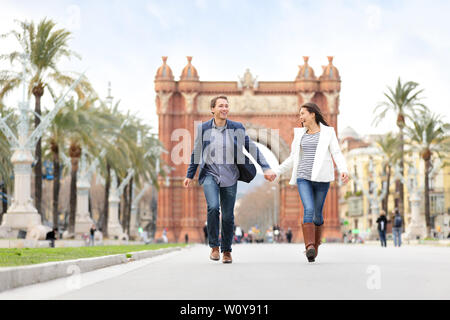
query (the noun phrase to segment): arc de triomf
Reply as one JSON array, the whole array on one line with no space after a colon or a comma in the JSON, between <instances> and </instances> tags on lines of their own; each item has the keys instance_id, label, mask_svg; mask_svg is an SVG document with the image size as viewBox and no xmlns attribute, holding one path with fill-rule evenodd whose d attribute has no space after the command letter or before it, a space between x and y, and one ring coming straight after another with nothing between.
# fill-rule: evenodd
<instances>
[{"instance_id":1,"label":"arc de triomf","mask_svg":"<svg viewBox=\"0 0 450 320\"><path fill-rule=\"evenodd\" d=\"M192 64L192 57L188 57L187 65L182 71L179 81L175 81L172 71L167 62L167 57L163 57L163 64L158 69L155 77L156 105L159 122L159 138L169 153L161 155L165 162L174 169L168 175L168 184L160 177L160 190L158 196L158 204L156 237L160 238L165 227L169 241L183 242L187 233L190 242L201 242L203 238L203 227L206 220L206 203L202 189L196 178L191 188L184 188L182 184L189 164L174 165L170 156L171 151L180 141L172 141L171 136L175 129L182 128L189 130L193 146L194 134L194 121L206 121L211 119L210 102L213 97L224 94L228 97L230 108L229 119L243 123L247 130L250 138L266 146L274 152L280 163L288 157L293 136L293 128L298 125L298 108L305 102L312 101L320 107L328 123L334 127L337 134L337 118L339 111L340 75L333 63L333 57L328 57L328 65L322 67L322 75L317 78L312 67L308 65L308 57L304 57L304 64L300 66L297 76L294 81L257 81L248 69L239 81L200 81L197 70ZM286 230L290 227L293 233L293 241L303 241L300 223L303 216L303 210L296 186L289 186L287 175L280 178L279 211L279 225ZM338 209L339 187L337 182L338 176L336 171L336 180L332 182L324 207L324 236L327 241L342 239ZM251 129L268 129L269 135L259 136L260 130L248 130ZM278 129L279 136L275 137L271 129ZM270 142L280 140L275 144Z\"/></svg>"}]
</instances>

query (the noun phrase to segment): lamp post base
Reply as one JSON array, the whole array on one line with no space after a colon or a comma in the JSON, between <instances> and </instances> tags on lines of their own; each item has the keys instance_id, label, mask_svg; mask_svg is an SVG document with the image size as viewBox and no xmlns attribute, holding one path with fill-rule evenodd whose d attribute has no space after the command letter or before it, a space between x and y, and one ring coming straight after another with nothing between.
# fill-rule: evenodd
<instances>
[{"instance_id":1,"label":"lamp post base","mask_svg":"<svg viewBox=\"0 0 450 320\"><path fill-rule=\"evenodd\" d=\"M38 213L30 212L7 212L3 217L3 221L0 227L0 238L18 238L20 230L27 231L27 237L31 230L38 226L41 226L41 217Z\"/></svg>"}]
</instances>

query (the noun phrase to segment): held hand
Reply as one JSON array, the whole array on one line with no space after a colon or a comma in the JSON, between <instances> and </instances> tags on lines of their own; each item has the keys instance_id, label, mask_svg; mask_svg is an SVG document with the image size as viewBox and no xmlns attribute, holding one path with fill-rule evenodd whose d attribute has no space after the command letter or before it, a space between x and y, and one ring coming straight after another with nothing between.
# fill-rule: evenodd
<instances>
[{"instance_id":1,"label":"held hand","mask_svg":"<svg viewBox=\"0 0 450 320\"><path fill-rule=\"evenodd\" d=\"M183 183L184 187L186 188L190 186L192 182L192 179L188 178L185 178L184 182Z\"/></svg>"},{"instance_id":2,"label":"held hand","mask_svg":"<svg viewBox=\"0 0 450 320\"><path fill-rule=\"evenodd\" d=\"M341 179L343 184L345 184L349 181L349 177L347 173L343 172L342 174L341 172Z\"/></svg>"},{"instance_id":3,"label":"held hand","mask_svg":"<svg viewBox=\"0 0 450 320\"><path fill-rule=\"evenodd\" d=\"M272 171L274 170L269 169L265 171L264 172L264 178L269 181L272 182L275 180L277 175Z\"/></svg>"}]
</instances>

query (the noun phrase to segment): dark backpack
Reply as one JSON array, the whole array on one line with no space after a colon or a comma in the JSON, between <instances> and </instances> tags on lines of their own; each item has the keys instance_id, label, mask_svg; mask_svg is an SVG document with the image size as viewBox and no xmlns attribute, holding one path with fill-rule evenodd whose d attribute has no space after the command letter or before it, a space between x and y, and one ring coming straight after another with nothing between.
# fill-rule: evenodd
<instances>
[{"instance_id":1,"label":"dark backpack","mask_svg":"<svg viewBox=\"0 0 450 320\"><path fill-rule=\"evenodd\" d=\"M399 228L402 227L402 219L400 215L395 215L394 222L394 226L395 228Z\"/></svg>"}]
</instances>

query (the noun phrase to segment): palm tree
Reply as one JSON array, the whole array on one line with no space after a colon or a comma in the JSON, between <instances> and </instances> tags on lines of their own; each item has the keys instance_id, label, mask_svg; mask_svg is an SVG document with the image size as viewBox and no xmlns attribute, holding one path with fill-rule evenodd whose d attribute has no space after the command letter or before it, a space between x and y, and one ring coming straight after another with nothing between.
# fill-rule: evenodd
<instances>
[{"instance_id":1,"label":"palm tree","mask_svg":"<svg viewBox=\"0 0 450 320\"><path fill-rule=\"evenodd\" d=\"M421 98L419 96L423 91L423 89L417 90L419 84L415 82L409 81L403 84L398 77L397 85L394 91L391 87L388 87L388 92L384 94L386 100L378 104L374 110L375 115L373 123L377 125L385 118L387 113L394 112L397 117L396 123L399 130L399 136L398 134L400 156L399 157L401 175L404 171L404 130L406 126L406 119L411 119L410 114L417 110L420 107L424 108L424 105L420 103ZM396 204L402 216L404 216L404 187L401 181L397 180L396 183L396 191L399 196Z\"/></svg>"},{"instance_id":2,"label":"palm tree","mask_svg":"<svg viewBox=\"0 0 450 320\"><path fill-rule=\"evenodd\" d=\"M152 146L161 145L160 141L150 134L150 127L143 125L137 117L132 115L119 112L118 107L120 102L118 102L110 109L106 104L102 104L103 112L113 119L109 122L116 126L114 131L110 127L108 132L104 132L104 135L109 137L109 141L104 138L105 143L101 146L107 150L106 155L103 159L100 166L102 174L105 178L105 185L104 206L101 217L103 235L107 236L108 232L107 228L109 205L108 201L109 197L109 191L111 180L111 170L115 171L118 180L122 180L126 177L128 168L133 168L135 173L132 179L124 191L122 197L125 203L121 212L122 226L125 232L129 233L132 198L132 189L134 184L141 188L146 181L152 181L155 186L157 186L157 178L155 173L156 163L156 157L153 155L144 157L147 152ZM137 141L138 133L142 136L140 145Z\"/></svg>"},{"instance_id":3,"label":"palm tree","mask_svg":"<svg viewBox=\"0 0 450 320\"><path fill-rule=\"evenodd\" d=\"M419 152L420 155L424 162L425 168L424 180L425 202L425 217L428 236L431 236L431 226L430 207L429 194L430 190L429 185L429 175L431 170L433 157L437 157L442 158L450 153L450 124L443 121L441 116L433 113L427 109L415 114L412 127L406 129L406 133L411 142L413 149Z\"/></svg>"},{"instance_id":4,"label":"palm tree","mask_svg":"<svg viewBox=\"0 0 450 320\"><path fill-rule=\"evenodd\" d=\"M53 164L53 187L52 214L53 226L58 227L58 213L59 201L60 185L62 164L61 163L61 153L65 153L66 136L65 131L68 126L68 116L65 110L60 110L53 120L47 132L43 138L44 146L44 157L49 158Z\"/></svg>"},{"instance_id":5,"label":"palm tree","mask_svg":"<svg viewBox=\"0 0 450 320\"><path fill-rule=\"evenodd\" d=\"M145 125L141 124L140 120L133 116L129 122L131 125L124 128L124 134L129 136L127 140L135 141L132 143L128 143L129 166L135 169L135 174L128 185L125 193L124 194L125 205L122 220L122 225L124 230L128 235L130 232L130 225L132 200L132 192L133 184L136 184L138 188L142 188L145 182L151 181L153 185L157 186L156 165L156 154L146 155L146 154L150 148L161 145L158 139L149 133L151 128ZM137 139L138 135L144 136L138 143Z\"/></svg>"},{"instance_id":6,"label":"palm tree","mask_svg":"<svg viewBox=\"0 0 450 320\"><path fill-rule=\"evenodd\" d=\"M398 141L392 132L390 132L376 139L376 143L381 150L383 154L385 159L382 164L383 168L383 171L386 176L387 190L386 196L382 202L382 209L387 213L389 212L388 207L389 192L390 184L390 180L392 173L392 168L393 164L399 160L400 153L399 152L399 145Z\"/></svg>"},{"instance_id":7,"label":"palm tree","mask_svg":"<svg viewBox=\"0 0 450 320\"><path fill-rule=\"evenodd\" d=\"M75 73L71 74L62 72L58 69L57 64L62 56L68 58L75 57L80 58L79 55L69 49L68 43L70 39L71 33L64 29L59 29L55 30L56 23L45 18L36 27L34 22L18 21L20 27L19 31L13 30L2 36L4 37L10 35L14 36L21 46L23 51L21 52L15 51L5 55L0 56L0 59L9 60L12 64L19 59L23 59L23 55L27 56L29 60L29 65L27 68L27 73L31 74L31 80L29 84L28 93L35 97L35 127L39 126L41 111L41 99L44 94L45 87L49 90L50 94L54 97L54 91L51 86L54 82L61 86L67 86L71 84L75 81ZM42 148L40 139L36 146L35 155L36 163L34 168L35 174L35 205L38 212L42 214L41 206L42 194ZM0 83L1 87L0 92L0 99L8 93L19 86L22 81L22 74L7 70L1 71ZM75 89L79 97L83 98L92 91L90 84L85 78Z\"/></svg>"},{"instance_id":8,"label":"palm tree","mask_svg":"<svg viewBox=\"0 0 450 320\"><path fill-rule=\"evenodd\" d=\"M77 175L79 166L79 162L82 152L82 148L87 148L91 154L98 154L98 149L97 144L101 142L101 135L104 127L108 125L106 121L102 118L101 112L94 106L95 98L74 102L73 99L67 102L65 107L60 110L60 119L57 120L64 132L64 141L68 146L68 151L71 162L71 168L69 216L69 223L68 230L69 234L74 234L76 212L77 182ZM55 142L53 146L59 146Z\"/></svg>"},{"instance_id":9,"label":"palm tree","mask_svg":"<svg viewBox=\"0 0 450 320\"><path fill-rule=\"evenodd\" d=\"M124 120L124 116L118 111L119 100L114 107L110 108L103 102L101 102L100 109L105 115L111 118L111 126L109 131L104 133L104 143L100 146L106 150L106 154L100 164L100 174L105 177L104 202L104 206L99 219L101 222L101 228L104 237L108 237L108 227L109 205L109 193L111 184L112 170L116 171L116 176L118 176L116 168L126 167L126 162L124 159L124 154L119 151L123 148L128 147L116 142L121 133L121 125Z\"/></svg>"}]
</instances>

